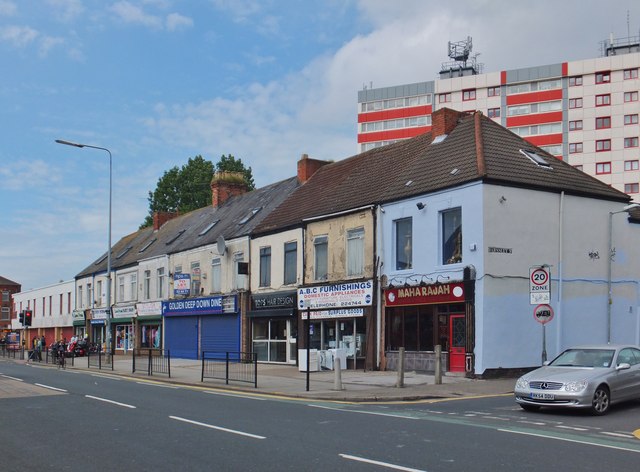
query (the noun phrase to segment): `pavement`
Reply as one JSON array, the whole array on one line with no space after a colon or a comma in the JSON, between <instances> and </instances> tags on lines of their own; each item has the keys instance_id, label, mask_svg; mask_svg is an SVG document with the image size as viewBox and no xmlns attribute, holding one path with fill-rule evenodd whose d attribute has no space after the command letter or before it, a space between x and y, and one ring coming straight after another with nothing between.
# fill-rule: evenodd
<instances>
[{"instance_id":1,"label":"pavement","mask_svg":"<svg viewBox=\"0 0 640 472\"><path fill-rule=\"evenodd\" d=\"M307 373L299 371L296 365L257 364L257 389L252 382L243 382L235 380L214 379L206 378L202 381L202 362L197 360L179 359L172 358L170 362L170 378L167 374L155 373L150 377L147 373L146 359L135 359L139 370L132 372L133 360L130 355L117 355L114 360L113 370L108 366L103 365L101 371L96 367L89 368L86 358L76 358L72 366L68 359L67 369L87 370L127 377L185 385L219 389L227 391L331 401L360 402L374 402L413 401L429 399L456 398L512 394L516 378L484 379L470 379L463 376L447 374L442 376L442 384L436 384L434 375L412 371L405 372L403 385L398 387L398 372L392 371L341 370L339 375L334 371L309 372L309 386L307 390Z\"/></svg>"}]
</instances>

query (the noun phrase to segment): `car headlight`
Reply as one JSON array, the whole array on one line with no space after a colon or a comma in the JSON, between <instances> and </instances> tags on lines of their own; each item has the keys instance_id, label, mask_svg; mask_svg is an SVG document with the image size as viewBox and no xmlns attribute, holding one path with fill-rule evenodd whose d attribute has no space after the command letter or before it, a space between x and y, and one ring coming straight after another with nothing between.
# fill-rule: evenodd
<instances>
[{"instance_id":1,"label":"car headlight","mask_svg":"<svg viewBox=\"0 0 640 472\"><path fill-rule=\"evenodd\" d=\"M525 377L521 377L517 380L516 385L516 389L528 389L529 387L529 383L527 378Z\"/></svg>"},{"instance_id":2,"label":"car headlight","mask_svg":"<svg viewBox=\"0 0 640 472\"><path fill-rule=\"evenodd\" d=\"M579 392L585 389L586 388L588 383L587 380L577 380L579 381L574 381L566 383L564 387L565 391L572 392Z\"/></svg>"}]
</instances>

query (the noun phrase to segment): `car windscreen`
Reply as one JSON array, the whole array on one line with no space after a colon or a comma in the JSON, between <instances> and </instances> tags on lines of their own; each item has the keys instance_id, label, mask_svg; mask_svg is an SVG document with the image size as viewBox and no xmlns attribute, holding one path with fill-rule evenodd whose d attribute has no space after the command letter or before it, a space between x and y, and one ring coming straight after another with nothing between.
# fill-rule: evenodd
<instances>
[{"instance_id":1,"label":"car windscreen","mask_svg":"<svg viewBox=\"0 0 640 472\"><path fill-rule=\"evenodd\" d=\"M587 367L597 367L606 368L611 367L615 350L609 349L568 349L555 358L549 365L554 366Z\"/></svg>"}]
</instances>

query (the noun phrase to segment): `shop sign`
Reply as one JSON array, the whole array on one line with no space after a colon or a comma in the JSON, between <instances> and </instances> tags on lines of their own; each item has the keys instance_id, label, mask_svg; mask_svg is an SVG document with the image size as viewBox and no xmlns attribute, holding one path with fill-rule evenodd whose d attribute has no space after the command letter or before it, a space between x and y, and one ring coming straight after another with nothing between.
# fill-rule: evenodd
<instances>
[{"instance_id":1,"label":"shop sign","mask_svg":"<svg viewBox=\"0 0 640 472\"><path fill-rule=\"evenodd\" d=\"M174 288L174 295L189 295L191 288L191 281L190 274L176 273L174 276L173 286Z\"/></svg>"},{"instance_id":2,"label":"shop sign","mask_svg":"<svg viewBox=\"0 0 640 472\"><path fill-rule=\"evenodd\" d=\"M255 294L251 296L251 309L256 311L261 310L284 309L291 308L295 308L296 291L292 291L290 292L283 292L264 294Z\"/></svg>"},{"instance_id":3,"label":"shop sign","mask_svg":"<svg viewBox=\"0 0 640 472\"><path fill-rule=\"evenodd\" d=\"M136 306L137 313L139 317L148 316L156 316L162 314L162 302L157 301L155 302L138 303Z\"/></svg>"},{"instance_id":4,"label":"shop sign","mask_svg":"<svg viewBox=\"0 0 640 472\"><path fill-rule=\"evenodd\" d=\"M99 309L93 309L92 312L92 320L104 320L108 319L109 309L105 308L101 308Z\"/></svg>"},{"instance_id":5,"label":"shop sign","mask_svg":"<svg viewBox=\"0 0 640 472\"><path fill-rule=\"evenodd\" d=\"M116 307L113 308L113 318L127 318L136 316L136 309L135 305L126 306Z\"/></svg>"},{"instance_id":6,"label":"shop sign","mask_svg":"<svg viewBox=\"0 0 640 472\"><path fill-rule=\"evenodd\" d=\"M457 283L435 284L420 286L403 287L388 289L385 290L385 294L386 306L396 306L421 305L443 303L459 303L464 301L464 287L462 281Z\"/></svg>"},{"instance_id":7,"label":"shop sign","mask_svg":"<svg viewBox=\"0 0 640 472\"><path fill-rule=\"evenodd\" d=\"M230 313L235 313L236 307L235 296L227 297L217 296L207 297L191 299L185 299L165 301L162 302L162 316L188 315L204 315Z\"/></svg>"},{"instance_id":8,"label":"shop sign","mask_svg":"<svg viewBox=\"0 0 640 472\"><path fill-rule=\"evenodd\" d=\"M364 317L364 308L356 308L354 309L325 310L319 311L309 311L310 317L311 320L322 319L343 318L352 317ZM301 311L301 319L306 321L307 317L307 311Z\"/></svg>"},{"instance_id":9,"label":"shop sign","mask_svg":"<svg viewBox=\"0 0 640 472\"><path fill-rule=\"evenodd\" d=\"M85 318L85 314L84 310L73 310L72 313L72 319L75 320L84 320Z\"/></svg>"},{"instance_id":10,"label":"shop sign","mask_svg":"<svg viewBox=\"0 0 640 472\"><path fill-rule=\"evenodd\" d=\"M337 309L372 305L373 291L373 280L367 280L367 281L318 286L304 287L298 289L298 309Z\"/></svg>"},{"instance_id":11,"label":"shop sign","mask_svg":"<svg viewBox=\"0 0 640 472\"><path fill-rule=\"evenodd\" d=\"M91 325L103 325L105 324L105 320L103 319L92 319L91 321Z\"/></svg>"}]
</instances>

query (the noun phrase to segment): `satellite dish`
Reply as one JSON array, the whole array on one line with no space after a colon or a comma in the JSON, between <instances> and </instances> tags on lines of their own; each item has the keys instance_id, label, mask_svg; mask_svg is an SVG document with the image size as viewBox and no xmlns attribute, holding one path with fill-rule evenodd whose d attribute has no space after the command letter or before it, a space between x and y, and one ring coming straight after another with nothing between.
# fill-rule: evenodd
<instances>
[{"instance_id":1,"label":"satellite dish","mask_svg":"<svg viewBox=\"0 0 640 472\"><path fill-rule=\"evenodd\" d=\"M221 234L217 239L217 250L220 255L224 255L226 251L226 243L224 238Z\"/></svg>"}]
</instances>

